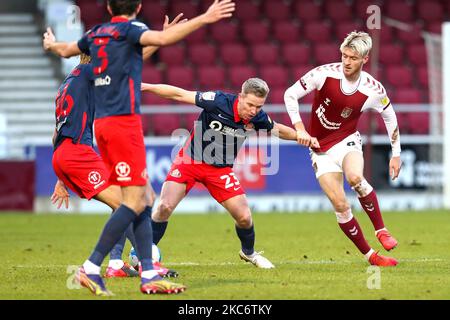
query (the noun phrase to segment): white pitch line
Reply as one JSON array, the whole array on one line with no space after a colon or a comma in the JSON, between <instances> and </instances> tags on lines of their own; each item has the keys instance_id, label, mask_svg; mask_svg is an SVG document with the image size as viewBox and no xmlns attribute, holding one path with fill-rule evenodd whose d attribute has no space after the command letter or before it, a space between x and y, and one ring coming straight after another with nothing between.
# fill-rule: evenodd
<instances>
[{"instance_id":1,"label":"white pitch line","mask_svg":"<svg viewBox=\"0 0 450 320\"><path fill-rule=\"evenodd\" d=\"M274 262L275 265L301 265L316 264L323 265L332 264L336 265L357 263L357 261L341 260L312 260L308 261L296 261ZM244 265L246 262L232 262L212 263L190 262L168 262L163 264L166 266L227 266ZM446 259L432 258L420 258L418 259L399 259L399 262L412 263L421 263L440 262L447 261ZM66 268L71 265L18 265L16 266L11 266L14 268Z\"/></svg>"}]
</instances>

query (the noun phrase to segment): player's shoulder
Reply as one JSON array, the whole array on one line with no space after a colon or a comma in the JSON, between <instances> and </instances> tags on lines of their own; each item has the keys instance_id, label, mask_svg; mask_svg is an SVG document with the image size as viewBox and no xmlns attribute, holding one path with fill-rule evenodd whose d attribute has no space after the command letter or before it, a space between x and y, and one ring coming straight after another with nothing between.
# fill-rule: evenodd
<instances>
[{"instance_id":1,"label":"player's shoulder","mask_svg":"<svg viewBox=\"0 0 450 320\"><path fill-rule=\"evenodd\" d=\"M143 22L136 20L129 20L127 24L135 28L143 30L147 30L149 29L147 25Z\"/></svg>"},{"instance_id":2,"label":"player's shoulder","mask_svg":"<svg viewBox=\"0 0 450 320\"><path fill-rule=\"evenodd\" d=\"M321 76L332 77L338 79L342 78L343 74L342 71L342 63L338 62L334 63L325 64L320 66L319 66L312 70L310 71L323 75Z\"/></svg>"},{"instance_id":3,"label":"player's shoulder","mask_svg":"<svg viewBox=\"0 0 450 320\"><path fill-rule=\"evenodd\" d=\"M371 95L378 96L386 96L386 91L384 87L381 83L380 81L376 80L373 76L368 73L362 70L361 75L361 80L360 91L365 94L371 96Z\"/></svg>"}]
</instances>

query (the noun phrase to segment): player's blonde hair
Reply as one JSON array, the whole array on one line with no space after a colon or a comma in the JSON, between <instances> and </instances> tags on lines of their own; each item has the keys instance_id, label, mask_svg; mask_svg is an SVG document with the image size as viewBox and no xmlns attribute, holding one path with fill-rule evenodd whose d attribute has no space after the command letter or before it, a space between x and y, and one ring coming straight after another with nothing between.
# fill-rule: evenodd
<instances>
[{"instance_id":1,"label":"player's blonde hair","mask_svg":"<svg viewBox=\"0 0 450 320\"><path fill-rule=\"evenodd\" d=\"M347 35L340 47L341 53L345 48L349 48L353 50L357 53L362 57L364 57L368 55L372 47L372 39L368 33L362 32L353 31Z\"/></svg>"},{"instance_id":2,"label":"player's blonde hair","mask_svg":"<svg viewBox=\"0 0 450 320\"><path fill-rule=\"evenodd\" d=\"M83 53L81 53L80 56L80 64L87 64L91 62L91 57Z\"/></svg>"},{"instance_id":3,"label":"player's blonde hair","mask_svg":"<svg viewBox=\"0 0 450 320\"><path fill-rule=\"evenodd\" d=\"M245 95L250 93L253 94L258 97L263 98L267 97L268 94L270 90L267 84L264 80L257 78L250 78L243 83L242 88L242 93Z\"/></svg>"}]
</instances>

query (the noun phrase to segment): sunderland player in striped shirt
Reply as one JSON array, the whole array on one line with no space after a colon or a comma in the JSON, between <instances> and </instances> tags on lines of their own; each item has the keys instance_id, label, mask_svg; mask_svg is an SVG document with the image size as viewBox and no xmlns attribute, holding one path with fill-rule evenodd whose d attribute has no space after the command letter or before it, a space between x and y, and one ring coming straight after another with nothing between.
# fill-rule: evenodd
<instances>
[{"instance_id":1,"label":"sunderland player in striped shirt","mask_svg":"<svg viewBox=\"0 0 450 320\"><path fill-rule=\"evenodd\" d=\"M345 39L340 47L342 62L323 65L311 70L285 92L285 104L291 120L297 131L297 142L311 148L311 160L316 176L322 189L333 205L339 226L345 234L356 246L372 265L383 266L397 266L397 259L380 255L369 246L346 198L343 185L344 177L355 192L363 209L368 215L374 227L376 236L387 252L397 246L397 241L390 234L384 224L375 191L363 175L364 166L361 137L356 127L362 112L372 109L380 113L385 123L392 147L392 157L389 164L389 173L392 179L397 179L401 166L400 154L401 150L398 124L394 110L383 86L370 75L361 69L368 60L372 44L370 36L363 32L351 32ZM298 100L313 91L315 94L309 131L306 130L300 116Z\"/></svg>"},{"instance_id":2,"label":"sunderland player in striped shirt","mask_svg":"<svg viewBox=\"0 0 450 320\"><path fill-rule=\"evenodd\" d=\"M191 136L180 151L173 164L162 187L159 204L152 215L153 241L157 244L165 233L169 218L177 206L190 190L196 182L202 183L208 190L212 197L228 211L235 221L236 232L241 242L241 248L239 255L242 259L253 264L257 267L267 269L274 268L273 264L259 252L254 251L255 235L254 224L249 206L242 186L233 171L233 165L239 150L249 134L253 131L267 130L277 134L281 139L296 140L296 132L292 128L273 122L262 108L269 93L269 89L265 81L257 78L252 78L245 81L239 94L229 94L219 91L199 92L186 90L173 86L161 84L142 84L142 90L162 97L197 106L203 109L192 131Z\"/></svg>"},{"instance_id":3,"label":"sunderland player in striped shirt","mask_svg":"<svg viewBox=\"0 0 450 320\"><path fill-rule=\"evenodd\" d=\"M111 169L110 182L121 186L122 204L109 219L92 254L77 274L78 278L90 288L108 294L99 275L101 263L132 222L140 261L142 267L140 291L145 294L156 293L175 293L185 290L184 286L168 283L161 285L161 278L153 268L151 256L151 242L146 241L153 236L149 216L152 207L146 206L145 193L148 177L146 170L146 155L140 115L140 94L142 63L142 48L146 46L164 46L177 42L204 25L216 22L224 18L231 17L235 7L231 0L214 1L205 13L191 20L163 31L150 31L145 24L134 20L142 7L141 0L108 0L107 8L113 17L110 22L98 25L88 32L77 42L66 43L56 42L50 28L44 35L44 48L62 57L69 57L84 53L90 55L92 59L95 103L95 133L101 156Z\"/></svg>"}]
</instances>

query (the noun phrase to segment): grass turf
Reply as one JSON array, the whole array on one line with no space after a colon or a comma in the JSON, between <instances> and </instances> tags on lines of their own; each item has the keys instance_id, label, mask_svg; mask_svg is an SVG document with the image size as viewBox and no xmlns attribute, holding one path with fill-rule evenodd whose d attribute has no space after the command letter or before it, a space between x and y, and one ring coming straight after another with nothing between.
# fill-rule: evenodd
<instances>
[{"instance_id":1,"label":"grass turf","mask_svg":"<svg viewBox=\"0 0 450 320\"><path fill-rule=\"evenodd\" d=\"M373 277L373 273L368 273L368 264L338 227L334 215L327 213L301 214L255 214L256 250L265 250L265 254L278 268L271 270L262 270L240 260L238 254L240 247L231 217L224 214L194 215L173 215L166 234L159 246L162 252L163 264L180 272L180 278L175 280L189 286L184 294L167 296L146 296L139 292L139 280L135 278L117 279L108 279L106 283L115 296L107 299L149 299L153 300L194 299L286 299L450 299L450 246L449 242L450 226L450 212L435 211L426 212L384 213L385 222L393 234L399 241L399 247L389 254L399 259L398 267L380 269L380 289L368 289L367 284ZM86 289L67 289L76 266L82 263L89 255L108 216L104 215L50 215L0 214L0 254L4 271L0 275L0 299L105 299L92 296ZM375 237L368 217L363 213L356 213L370 245L384 253ZM130 250L127 243L125 254Z\"/></svg>"}]
</instances>

